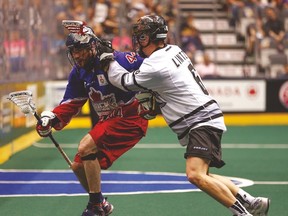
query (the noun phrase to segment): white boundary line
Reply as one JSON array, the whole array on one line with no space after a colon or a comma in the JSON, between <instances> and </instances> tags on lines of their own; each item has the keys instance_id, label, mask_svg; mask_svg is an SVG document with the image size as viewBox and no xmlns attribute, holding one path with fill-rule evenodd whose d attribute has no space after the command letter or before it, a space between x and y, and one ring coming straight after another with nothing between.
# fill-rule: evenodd
<instances>
[{"instance_id":1,"label":"white boundary line","mask_svg":"<svg viewBox=\"0 0 288 216\"><path fill-rule=\"evenodd\" d=\"M288 144L222 144L222 147L228 149L236 149L234 148L243 149L288 149ZM133 148L144 149L181 149L184 147L179 144L177 144L171 143L172 144L165 143L161 144L138 144ZM37 142L32 145L39 148L54 148L56 147L52 144L42 143L37 143ZM61 147L64 148L77 148L79 144L73 144L69 143L67 144L62 144Z\"/></svg>"},{"instance_id":2,"label":"white boundary line","mask_svg":"<svg viewBox=\"0 0 288 216\"><path fill-rule=\"evenodd\" d=\"M288 185L288 181L255 181L254 184L261 185Z\"/></svg>"}]
</instances>

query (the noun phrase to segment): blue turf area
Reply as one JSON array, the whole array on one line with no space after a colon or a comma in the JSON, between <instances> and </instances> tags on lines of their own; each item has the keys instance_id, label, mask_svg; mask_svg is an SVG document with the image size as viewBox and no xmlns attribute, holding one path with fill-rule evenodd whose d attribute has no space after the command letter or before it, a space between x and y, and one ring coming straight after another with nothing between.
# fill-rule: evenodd
<instances>
[{"instance_id":1,"label":"blue turf area","mask_svg":"<svg viewBox=\"0 0 288 216\"><path fill-rule=\"evenodd\" d=\"M74 175L71 171L33 171L17 170L13 171L7 170L0 170L0 196L29 196L38 195L53 196L66 194L67 195L73 195L86 194L84 190ZM102 173L102 188L104 193L107 194L149 193L170 192L180 192L198 190L196 187L188 182L185 174L167 173L120 172L122 171L115 172L111 171ZM248 184L244 179L232 179L238 185Z\"/></svg>"}]
</instances>

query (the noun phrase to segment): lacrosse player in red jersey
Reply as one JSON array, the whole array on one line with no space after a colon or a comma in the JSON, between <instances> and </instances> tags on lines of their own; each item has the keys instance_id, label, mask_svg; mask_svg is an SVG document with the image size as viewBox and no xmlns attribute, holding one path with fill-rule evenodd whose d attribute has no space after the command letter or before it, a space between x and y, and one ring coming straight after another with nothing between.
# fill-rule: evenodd
<instances>
[{"instance_id":1,"label":"lacrosse player in red jersey","mask_svg":"<svg viewBox=\"0 0 288 216\"><path fill-rule=\"evenodd\" d=\"M186 146L186 152L184 156L186 160L186 172L188 180L216 200L226 207L235 215L247 216L256 215L267 215L269 204L269 199L261 197L255 198L235 185L227 178L222 176L213 174L209 172L209 167L215 167L219 168L226 164L222 161L221 142L222 133L227 130L224 121L223 114L218 104L209 94L189 58L178 46L164 43L168 32L166 21L160 16L154 15L148 15L140 18L133 27L133 40L134 46L139 54L145 58L139 69L131 73L124 69L117 61L113 61L113 56L109 56L109 51L102 50L103 54L100 53L100 61L106 65L109 81L114 85L125 91L139 91L144 90L152 92L160 106L161 112L167 123L176 134L181 145Z\"/></svg>"},{"instance_id":2,"label":"lacrosse player in red jersey","mask_svg":"<svg viewBox=\"0 0 288 216\"><path fill-rule=\"evenodd\" d=\"M113 50L108 42L104 42L93 36L93 31L88 27L84 27L84 33L70 33L67 38L66 43L68 50L68 57L74 66L70 74L64 97L60 104L51 111L44 111L41 115L41 122L38 123L36 128L40 136L44 137L49 135L52 128L60 130L68 124L72 117L76 115L87 100L90 100L91 104L100 119L93 128L82 139L79 144L78 151L71 167L74 172L83 186L89 194L89 201L86 208L81 216L103 216L111 214L113 210L113 205L108 202L103 196L101 190L101 169L107 169L123 154L134 146L146 133L148 123L147 119L155 118L154 113L150 113L149 108L141 118L138 114L138 107L143 104L147 104L146 99L150 97L150 93L127 92L119 89L112 85L108 82L107 75L102 69L99 61L98 50L104 48L113 52L113 56L119 64L128 70L134 70L138 69L144 59L132 52L118 52Z\"/></svg>"}]
</instances>

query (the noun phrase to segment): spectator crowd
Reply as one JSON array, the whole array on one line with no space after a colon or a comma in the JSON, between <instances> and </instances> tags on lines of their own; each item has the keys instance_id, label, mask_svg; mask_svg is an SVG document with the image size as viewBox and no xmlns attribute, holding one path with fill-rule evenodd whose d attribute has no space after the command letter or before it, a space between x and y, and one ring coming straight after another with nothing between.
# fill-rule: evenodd
<instances>
[{"instance_id":1,"label":"spectator crowd","mask_svg":"<svg viewBox=\"0 0 288 216\"><path fill-rule=\"evenodd\" d=\"M168 43L177 44L187 53L192 60L203 68L207 67L208 63L210 72L219 77L213 62L206 52L206 48L201 37L201 33L195 25L195 18L193 12L184 17L178 10L178 0L78 0L55 0L51 1L37 0L0 0L0 26L4 31L0 31L0 57L1 81L8 79L12 80L15 75L21 79L21 73L25 78L29 72L30 78L40 79L38 77L58 79L66 78L70 66L65 53L65 41L67 33L61 24L62 20L69 19L86 21L88 25L92 27L98 37L112 41L113 48L121 51L132 50L131 37L131 25L140 17L146 14L157 14L163 16L167 21L169 29ZM285 48L287 48L288 0L216 0L227 14L230 26L237 34L237 39L245 43L245 55L244 62L257 54L261 55L260 51L264 48L273 48L279 53L285 55ZM197 62L195 58L196 51L203 54L201 62Z\"/></svg>"},{"instance_id":2,"label":"spectator crowd","mask_svg":"<svg viewBox=\"0 0 288 216\"><path fill-rule=\"evenodd\" d=\"M285 72L285 65L288 64L287 59L287 52L284 51L288 49L288 36L287 32L288 28L288 0L227 0L225 3L230 26L236 30L239 40L244 40L245 44L245 50L244 63L250 58L252 58L254 63L259 64L259 70L263 72L272 67L270 66L277 62L269 61L269 57L272 55L276 55L285 61L276 63L282 64L282 72Z\"/></svg>"}]
</instances>

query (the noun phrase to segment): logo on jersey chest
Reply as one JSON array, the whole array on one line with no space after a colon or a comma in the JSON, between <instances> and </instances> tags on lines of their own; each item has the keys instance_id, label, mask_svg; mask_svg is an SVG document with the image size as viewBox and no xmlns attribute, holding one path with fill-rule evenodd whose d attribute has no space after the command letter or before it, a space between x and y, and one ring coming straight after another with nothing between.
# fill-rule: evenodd
<instances>
[{"instance_id":1,"label":"logo on jersey chest","mask_svg":"<svg viewBox=\"0 0 288 216\"><path fill-rule=\"evenodd\" d=\"M89 93L89 97L95 110L98 114L100 114L104 112L110 111L114 109L118 106L116 100L115 95L112 93L107 95L103 95L101 91L98 91L91 87Z\"/></svg>"},{"instance_id":2,"label":"logo on jersey chest","mask_svg":"<svg viewBox=\"0 0 288 216\"><path fill-rule=\"evenodd\" d=\"M97 74L97 77L99 85L100 86L108 85L108 83L104 75L103 74L99 74L98 76Z\"/></svg>"}]
</instances>

